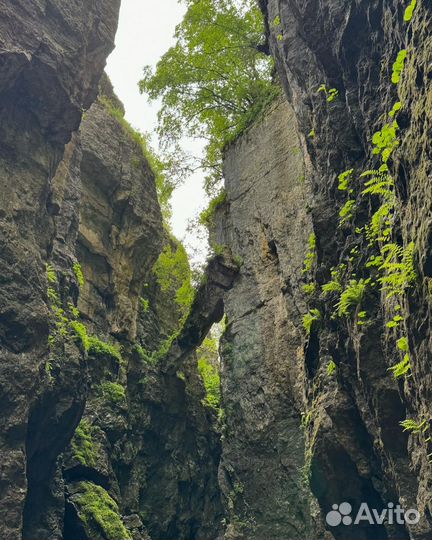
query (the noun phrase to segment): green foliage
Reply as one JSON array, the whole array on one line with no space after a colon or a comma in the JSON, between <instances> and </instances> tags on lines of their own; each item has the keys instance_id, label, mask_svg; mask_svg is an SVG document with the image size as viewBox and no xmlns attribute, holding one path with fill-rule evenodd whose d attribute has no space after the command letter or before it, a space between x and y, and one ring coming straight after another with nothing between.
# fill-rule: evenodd
<instances>
[{"instance_id":1,"label":"green foliage","mask_svg":"<svg viewBox=\"0 0 432 540\"><path fill-rule=\"evenodd\" d=\"M326 99L328 103L330 103L334 101L339 95L339 91L335 88L327 89L326 85L322 84L318 89L318 93L322 92L326 95Z\"/></svg>"},{"instance_id":2,"label":"green foliage","mask_svg":"<svg viewBox=\"0 0 432 540\"><path fill-rule=\"evenodd\" d=\"M84 350L87 351L89 350L90 340L88 335L86 326L81 322L74 320L69 322L70 327L73 332L75 337L81 344Z\"/></svg>"},{"instance_id":3,"label":"green foliage","mask_svg":"<svg viewBox=\"0 0 432 540\"><path fill-rule=\"evenodd\" d=\"M51 284L57 283L57 275L53 267L48 262L46 265L46 272L48 283L53 283Z\"/></svg>"},{"instance_id":4,"label":"green foliage","mask_svg":"<svg viewBox=\"0 0 432 540\"><path fill-rule=\"evenodd\" d=\"M398 363L390 368L389 369L393 374L396 379L398 379L404 376L411 370L410 356L407 352L403 358L403 360Z\"/></svg>"},{"instance_id":5,"label":"green foliage","mask_svg":"<svg viewBox=\"0 0 432 540\"><path fill-rule=\"evenodd\" d=\"M74 458L78 460L83 466L90 467L96 466L99 458L97 446L95 444L92 437L94 429L92 425L87 420L83 419L77 427L71 442L71 446Z\"/></svg>"},{"instance_id":6,"label":"green foliage","mask_svg":"<svg viewBox=\"0 0 432 540\"><path fill-rule=\"evenodd\" d=\"M331 359L327 367L327 372L328 376L332 376L335 372L337 368L337 367L333 359Z\"/></svg>"},{"instance_id":7,"label":"green foliage","mask_svg":"<svg viewBox=\"0 0 432 540\"><path fill-rule=\"evenodd\" d=\"M395 118L395 117L402 107L402 103L399 101L395 103L389 115L391 118Z\"/></svg>"},{"instance_id":8,"label":"green foliage","mask_svg":"<svg viewBox=\"0 0 432 540\"><path fill-rule=\"evenodd\" d=\"M220 377L218 368L215 364L217 361L217 339L207 337L204 341L202 345L198 350L198 370L203 380L206 391L206 403L213 408L219 409L221 400Z\"/></svg>"},{"instance_id":9,"label":"green foliage","mask_svg":"<svg viewBox=\"0 0 432 540\"><path fill-rule=\"evenodd\" d=\"M381 154L383 163L387 163L392 153L399 145L399 141L397 137L399 126L396 120L392 120L394 122L385 124L382 129L374 134L372 138L372 141L374 145L373 154L377 155Z\"/></svg>"},{"instance_id":10,"label":"green foliage","mask_svg":"<svg viewBox=\"0 0 432 540\"><path fill-rule=\"evenodd\" d=\"M96 356L101 356L110 357L116 360L117 362L122 363L123 359L121 353L117 347L101 340L95 336L88 337L88 351L90 355Z\"/></svg>"},{"instance_id":11,"label":"green foliage","mask_svg":"<svg viewBox=\"0 0 432 540\"><path fill-rule=\"evenodd\" d=\"M175 298L183 317L186 316L194 299L194 291L191 280L192 275L186 251L181 243L173 240L174 248L169 242L165 247L154 266L153 269L162 292L169 293L170 297Z\"/></svg>"},{"instance_id":12,"label":"green foliage","mask_svg":"<svg viewBox=\"0 0 432 540\"><path fill-rule=\"evenodd\" d=\"M314 233L310 233L308 244L309 249L305 259L304 264L303 273L311 272L315 263L317 259L316 248L316 237Z\"/></svg>"},{"instance_id":13,"label":"green foliage","mask_svg":"<svg viewBox=\"0 0 432 540\"><path fill-rule=\"evenodd\" d=\"M427 423L427 420L423 420L422 422L418 422L412 419L407 419L405 420L400 422L400 425L404 428L404 432L408 431L416 434L425 432L429 427Z\"/></svg>"},{"instance_id":14,"label":"green foliage","mask_svg":"<svg viewBox=\"0 0 432 540\"><path fill-rule=\"evenodd\" d=\"M362 195L370 195L381 196L388 200L392 200L394 197L394 180L388 172L387 165L377 170L372 170L364 172L361 176L362 178L367 177L371 178L365 182L365 189L362 191Z\"/></svg>"},{"instance_id":15,"label":"green foliage","mask_svg":"<svg viewBox=\"0 0 432 540\"><path fill-rule=\"evenodd\" d=\"M412 18L417 4L417 0L411 0L411 1L410 5L406 8L404 15L404 21L406 22L410 22Z\"/></svg>"},{"instance_id":16,"label":"green foliage","mask_svg":"<svg viewBox=\"0 0 432 540\"><path fill-rule=\"evenodd\" d=\"M227 199L227 193L225 189L222 189L219 194L210 201L208 208L201 213L199 217L199 221L203 226L209 227L213 225L214 216L216 211Z\"/></svg>"},{"instance_id":17,"label":"green foliage","mask_svg":"<svg viewBox=\"0 0 432 540\"><path fill-rule=\"evenodd\" d=\"M322 290L323 296L326 296L334 292L341 293L343 289L342 284L337 281L332 280L322 286Z\"/></svg>"},{"instance_id":18,"label":"green foliage","mask_svg":"<svg viewBox=\"0 0 432 540\"><path fill-rule=\"evenodd\" d=\"M126 398L125 388L121 384L113 382L105 382L100 385L100 389L103 396L106 400L112 403L118 404L124 402Z\"/></svg>"},{"instance_id":19,"label":"green foliage","mask_svg":"<svg viewBox=\"0 0 432 540\"><path fill-rule=\"evenodd\" d=\"M349 199L344 205L340 211L339 215L341 219L339 224L343 225L349 221L353 216L353 213L356 207L356 200L352 199Z\"/></svg>"},{"instance_id":20,"label":"green foliage","mask_svg":"<svg viewBox=\"0 0 432 540\"><path fill-rule=\"evenodd\" d=\"M394 64L393 65L392 73L392 77L391 79L393 84L398 84L400 80L402 72L403 72L407 55L407 49L403 49L398 52L397 58Z\"/></svg>"},{"instance_id":21,"label":"green foliage","mask_svg":"<svg viewBox=\"0 0 432 540\"><path fill-rule=\"evenodd\" d=\"M81 288L83 286L85 282L84 277L80 263L76 262L75 262L73 266L73 270L78 283Z\"/></svg>"},{"instance_id":22,"label":"green foliage","mask_svg":"<svg viewBox=\"0 0 432 540\"><path fill-rule=\"evenodd\" d=\"M279 15L277 16L276 16L273 22L274 26L278 26L281 25L281 19Z\"/></svg>"},{"instance_id":23,"label":"green foliage","mask_svg":"<svg viewBox=\"0 0 432 540\"><path fill-rule=\"evenodd\" d=\"M342 293L339 301L336 306L338 315L341 317L344 316L348 317L353 308L361 304L368 284L370 280L366 280L362 279L359 280L351 279L346 289Z\"/></svg>"},{"instance_id":24,"label":"green foliage","mask_svg":"<svg viewBox=\"0 0 432 540\"><path fill-rule=\"evenodd\" d=\"M103 537L109 540L132 540L131 535L124 525L121 519L119 509L117 504L110 496L106 490L102 487L86 481L79 484L81 489L83 490L79 497L78 502L79 513L80 517L88 527L92 527L103 532Z\"/></svg>"},{"instance_id":25,"label":"green foliage","mask_svg":"<svg viewBox=\"0 0 432 540\"><path fill-rule=\"evenodd\" d=\"M350 181L354 172L354 169L350 169L338 175L338 183L339 181L338 189L342 191L346 191L349 187Z\"/></svg>"},{"instance_id":26,"label":"green foliage","mask_svg":"<svg viewBox=\"0 0 432 540\"><path fill-rule=\"evenodd\" d=\"M392 224L394 205L393 203L384 203L379 208L372 216L370 224L366 226L366 234L369 241L373 243L378 241L385 242L389 240L392 230ZM371 259L372 263L376 262L375 259ZM376 266L376 264L372 264L369 266Z\"/></svg>"},{"instance_id":27,"label":"green foliage","mask_svg":"<svg viewBox=\"0 0 432 540\"><path fill-rule=\"evenodd\" d=\"M141 307L142 307L144 313L146 313L148 312L150 308L150 304L149 300L142 297L139 298L139 299Z\"/></svg>"},{"instance_id":28,"label":"green foliage","mask_svg":"<svg viewBox=\"0 0 432 540\"><path fill-rule=\"evenodd\" d=\"M307 334L310 335L311 331L315 328L317 321L318 323L321 319L321 314L319 310L315 308L311 309L308 313L303 316L303 326L305 329Z\"/></svg>"},{"instance_id":29,"label":"green foliage","mask_svg":"<svg viewBox=\"0 0 432 540\"><path fill-rule=\"evenodd\" d=\"M138 354L140 358L145 364L150 365L156 365L158 358L156 354L149 354L141 345L137 344L136 346L135 344L135 349Z\"/></svg>"},{"instance_id":30,"label":"green foliage","mask_svg":"<svg viewBox=\"0 0 432 540\"><path fill-rule=\"evenodd\" d=\"M383 246L381 252L383 259L380 269L384 274L379 280L383 290L387 292L387 298L397 295L403 294L406 289L416 280L417 276L414 259L415 250L415 246L414 242L410 242L405 248L395 243L390 243Z\"/></svg>"},{"instance_id":31,"label":"green foliage","mask_svg":"<svg viewBox=\"0 0 432 540\"><path fill-rule=\"evenodd\" d=\"M313 295L316 291L316 284L315 282L311 282L311 283L303 285L303 290L305 294L309 295Z\"/></svg>"},{"instance_id":32,"label":"green foliage","mask_svg":"<svg viewBox=\"0 0 432 540\"><path fill-rule=\"evenodd\" d=\"M205 158L192 165L185 158L180 165L171 169L171 174L179 176L197 167L201 167L209 172L206 182L209 192L221 176L221 150L225 143L248 126L262 108L263 103L273 99L278 92L271 80L273 61L258 50L258 45L264 42L264 24L260 8L251 0L232 2L225 0L186 0L187 10L183 20L176 28L175 36L176 42L162 57L155 70L147 66L139 89L153 100L160 99L162 104L159 114L159 134L166 149L172 148L173 154L179 154L178 144L183 136L208 139Z\"/></svg>"},{"instance_id":33,"label":"green foliage","mask_svg":"<svg viewBox=\"0 0 432 540\"><path fill-rule=\"evenodd\" d=\"M222 244L218 244L213 242L211 245L212 251L216 256L223 256L227 248L226 246Z\"/></svg>"}]
</instances>

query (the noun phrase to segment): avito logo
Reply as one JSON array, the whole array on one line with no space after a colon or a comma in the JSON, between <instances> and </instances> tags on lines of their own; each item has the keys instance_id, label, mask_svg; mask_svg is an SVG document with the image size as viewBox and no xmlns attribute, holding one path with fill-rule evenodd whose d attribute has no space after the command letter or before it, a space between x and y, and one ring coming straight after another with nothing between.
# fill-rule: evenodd
<instances>
[{"instance_id":1,"label":"avito logo","mask_svg":"<svg viewBox=\"0 0 432 540\"><path fill-rule=\"evenodd\" d=\"M326 515L326 521L329 526L334 527L341 525L357 525L361 523L367 523L373 525L381 525L385 523L392 524L407 524L412 525L417 524L420 520L420 514L418 510L414 509L404 510L399 504L395 506L394 503L389 503L386 508L379 511L375 509L370 509L367 503L362 503L355 517L352 516L353 509L350 503L346 502L332 505L332 510Z\"/></svg>"}]
</instances>

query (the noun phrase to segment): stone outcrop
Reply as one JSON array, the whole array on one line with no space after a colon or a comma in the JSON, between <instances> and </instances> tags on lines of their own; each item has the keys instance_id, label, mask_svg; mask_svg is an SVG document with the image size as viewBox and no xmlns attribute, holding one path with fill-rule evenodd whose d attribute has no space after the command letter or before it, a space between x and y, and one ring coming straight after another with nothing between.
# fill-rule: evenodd
<instances>
[{"instance_id":1,"label":"stone outcrop","mask_svg":"<svg viewBox=\"0 0 432 540\"><path fill-rule=\"evenodd\" d=\"M2 292L0 306L1 378L0 398L2 405L0 446L2 451L0 506L1 519L0 534L5 538L18 538L23 528L24 503L32 486L40 485L41 478L52 475L50 469L62 447L70 437L78 420L83 403L78 370L80 353L72 348L69 355L72 360L61 377L68 381L61 399L57 396L58 409L54 412L52 399L42 379L48 355L49 319L45 264L51 256L56 224L55 211L50 204L51 186L65 147L79 125L83 109L88 107L97 94L97 83L103 71L107 55L112 50L120 1L103 0L86 3L89 9L78 9L69 2L21 1L3 1L0 7L0 136L1 235L0 239ZM72 142L68 152L75 152ZM46 407L36 404L45 401Z\"/></svg>"},{"instance_id":2,"label":"stone outcrop","mask_svg":"<svg viewBox=\"0 0 432 540\"><path fill-rule=\"evenodd\" d=\"M301 424L301 405L303 398L304 360L301 315L306 308L302 287L304 250L312 230L312 219L306 202L309 198L309 188L293 109L281 97L253 127L228 148L225 155L225 183L227 202L218 209L215 219L216 224L212 241L232 252L241 267L239 276L231 290L225 296L226 329L221 344L222 368L222 389L225 424L223 431L223 455L220 470L220 479L231 522L228 537L261 538L311 538L315 531L312 515L315 511L305 483L305 440Z\"/></svg>"},{"instance_id":3,"label":"stone outcrop","mask_svg":"<svg viewBox=\"0 0 432 540\"><path fill-rule=\"evenodd\" d=\"M287 416L290 410L302 411L306 443L304 448L312 492L325 516L333 505L347 500L356 510L362 501L379 510L392 502L406 508L418 508L422 516L419 524L343 526L328 530L336 538L427 538L431 535L430 390L430 239L431 235L430 150L427 141L431 123L430 33L431 11L427 2L418 2L411 21L404 21L405 6L395 1L350 3L330 0L325 2L287 0L281 1L261 1L266 18L270 45L287 98L295 113L292 138L302 150L306 186L301 207L308 209L306 224L283 249L273 237L273 221L278 219L279 202L287 212L279 221L285 242L299 219L291 209L295 197L284 203L280 202L290 188L282 186L252 195L257 188L255 181L274 146L273 133L268 156L257 158L267 139L263 127L254 142L248 133L227 152L225 166L228 203L219 220L219 240L240 251L246 262L237 285L227 296L227 313L241 305L248 318L256 318L257 328L248 342L252 321L241 327L241 332L227 332L223 349L223 384L228 426L240 426L239 419L264 430L267 384L261 360L269 358L262 352L260 325L266 325L265 307L283 297L298 308L285 319L300 332L302 317L311 309L318 310L320 319L302 339L297 335L298 356L290 353L290 360L284 363L294 330L284 330L278 339L278 325L273 323L264 346L276 366L285 365ZM358 174L379 167L380 159L372 156L372 135L393 119L387 115L398 101L402 105L398 114L397 148L388 162L395 185L397 208L389 241L405 249L414 241L414 278L398 302L372 287L361 303L368 319L363 323L360 318L335 315L336 294L326 298L320 288L332 279L331 270L342 263L356 280L368 278L370 247L361 235L361 229L379 207L378 199L365 200L356 184L352 190L355 206L354 217L342 226L340 214L347 196L338 188L338 175L351 168ZM246 524L255 535L266 522L261 509L251 511L249 490L254 483L247 471L255 455L252 444L248 452L237 451L230 476L247 478L236 501L244 502L242 516L256 516ZM284 257L289 259L284 274L292 276L285 289L258 294L274 283L267 266L283 267ZM260 235L264 246L268 245L268 264L258 262L252 273L247 261ZM391 369L404 357L397 345L409 348L410 367L408 377L394 378ZM394 63L401 48L408 53L399 85L391 82ZM232 432L224 441L224 464L231 452L247 433ZM306 260L309 252L314 263L300 281L298 253ZM410 419L424 431L403 431L400 422ZM307 248L306 230L313 231L317 248ZM245 199L245 215L239 214L239 201ZM244 368L238 364L238 357L249 359ZM260 298L265 298L264 307L256 308ZM230 422L230 404L235 406L233 418ZM242 324L234 315L233 328ZM272 317L281 312L273 306ZM289 384L292 375L299 385ZM233 343L235 361L230 361ZM294 170L287 160L286 170ZM259 233L259 222L266 224ZM283 342L282 354L276 349ZM302 447L299 433L298 450Z\"/></svg>"},{"instance_id":4,"label":"stone outcrop","mask_svg":"<svg viewBox=\"0 0 432 540\"><path fill-rule=\"evenodd\" d=\"M173 296L161 291L152 269L165 243L176 249L175 241L166 237L156 194L154 176L143 153L142 142L120 116L117 102L103 94L87 113L80 129L81 151L81 195L77 255L84 277L77 305L89 331L97 337L89 349L89 393L81 423L64 458L64 474L67 496L64 539L89 538L115 540L124 523L135 540L148 538L179 538L216 537L223 514L217 481L220 446L214 412L201 403L206 395L198 372L194 351L198 343L191 347L181 363L171 370L153 359L179 329L180 312ZM100 510L90 508L86 501L99 494L118 505L112 523L98 524ZM105 82L102 91L110 95Z\"/></svg>"},{"instance_id":5,"label":"stone outcrop","mask_svg":"<svg viewBox=\"0 0 432 540\"><path fill-rule=\"evenodd\" d=\"M102 69L113 46L119 4L117 0L74 2L55 1L3 2L0 8L0 147L2 287L0 313L1 372L0 397L2 405L1 428L0 534L7 540L26 538L105 539L189 538L216 537L224 514L216 480L221 449L214 411L204 403L205 393L198 369L193 345L179 367L168 371L152 359L178 331L182 313L173 296L163 292L152 269L165 244L179 246L165 231L155 188L155 178L148 161L143 139L123 119L124 110Z\"/></svg>"}]
</instances>

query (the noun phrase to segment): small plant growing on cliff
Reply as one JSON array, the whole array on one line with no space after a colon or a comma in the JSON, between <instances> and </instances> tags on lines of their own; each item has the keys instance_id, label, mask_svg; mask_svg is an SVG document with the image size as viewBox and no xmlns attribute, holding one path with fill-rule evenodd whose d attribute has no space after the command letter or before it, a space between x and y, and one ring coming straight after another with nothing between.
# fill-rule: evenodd
<instances>
[{"instance_id":1,"label":"small plant growing on cliff","mask_svg":"<svg viewBox=\"0 0 432 540\"><path fill-rule=\"evenodd\" d=\"M48 282L53 284L56 283L57 283L57 275L54 269L51 264L47 263L46 266L46 273Z\"/></svg>"},{"instance_id":2,"label":"small plant growing on cliff","mask_svg":"<svg viewBox=\"0 0 432 540\"><path fill-rule=\"evenodd\" d=\"M338 175L338 189L342 191L344 191L348 190L350 185L350 181L354 172L354 169L350 169Z\"/></svg>"},{"instance_id":3,"label":"small plant growing on cliff","mask_svg":"<svg viewBox=\"0 0 432 540\"><path fill-rule=\"evenodd\" d=\"M309 249L305 259L304 264L303 273L311 272L315 263L317 258L316 247L316 237L314 233L310 233L308 244Z\"/></svg>"},{"instance_id":4,"label":"small plant growing on cliff","mask_svg":"<svg viewBox=\"0 0 432 540\"><path fill-rule=\"evenodd\" d=\"M93 440L93 427L87 420L83 419L76 429L71 442L71 446L74 458L78 460L83 465L89 467L96 466L98 458L97 448Z\"/></svg>"},{"instance_id":5,"label":"small plant growing on cliff","mask_svg":"<svg viewBox=\"0 0 432 540\"><path fill-rule=\"evenodd\" d=\"M303 285L303 289L304 293L308 295L312 295L316 292L317 286L315 282L311 282L311 283Z\"/></svg>"},{"instance_id":6,"label":"small plant growing on cliff","mask_svg":"<svg viewBox=\"0 0 432 540\"><path fill-rule=\"evenodd\" d=\"M149 300L142 297L139 298L139 299L141 307L144 313L146 313L149 311L150 307L150 302Z\"/></svg>"},{"instance_id":7,"label":"small plant growing on cliff","mask_svg":"<svg viewBox=\"0 0 432 540\"><path fill-rule=\"evenodd\" d=\"M207 209L202 212L199 217L199 222L203 225L209 228L214 224L214 217L216 212L218 208L224 204L227 199L227 193L224 188L218 195L211 200Z\"/></svg>"},{"instance_id":8,"label":"small plant growing on cliff","mask_svg":"<svg viewBox=\"0 0 432 540\"><path fill-rule=\"evenodd\" d=\"M315 309L312 309L307 313L303 316L303 326L306 331L307 335L309 335L316 326L317 324L321 319L321 313L318 309L314 308Z\"/></svg>"},{"instance_id":9,"label":"small plant growing on cliff","mask_svg":"<svg viewBox=\"0 0 432 540\"><path fill-rule=\"evenodd\" d=\"M340 224L341 226L345 224L350 220L352 219L354 211L356 207L356 200L352 199L349 199L344 205L340 211L339 215L341 219L340 220Z\"/></svg>"},{"instance_id":10,"label":"small plant growing on cliff","mask_svg":"<svg viewBox=\"0 0 432 540\"><path fill-rule=\"evenodd\" d=\"M105 382L100 385L100 390L104 398L108 401L112 403L117 404L125 402L126 398L125 388L121 384L114 382Z\"/></svg>"},{"instance_id":11,"label":"small plant growing on cliff","mask_svg":"<svg viewBox=\"0 0 432 540\"><path fill-rule=\"evenodd\" d=\"M398 363L390 368L389 369L393 374L396 379L398 379L406 375L411 369L411 365L409 351L409 345L407 337L401 337L397 342L397 348L404 353L403 360Z\"/></svg>"},{"instance_id":12,"label":"small plant growing on cliff","mask_svg":"<svg viewBox=\"0 0 432 540\"><path fill-rule=\"evenodd\" d=\"M81 322L74 320L69 322L70 327L76 339L82 346L85 351L89 351L89 339L86 326Z\"/></svg>"},{"instance_id":13,"label":"small plant growing on cliff","mask_svg":"<svg viewBox=\"0 0 432 540\"><path fill-rule=\"evenodd\" d=\"M387 298L394 296L403 294L406 289L414 282L417 277L414 260L415 246L414 242L410 242L406 248L394 243L384 245L381 251L383 258L383 262L379 269L385 273L379 280L383 290L387 292Z\"/></svg>"},{"instance_id":14,"label":"small plant growing on cliff","mask_svg":"<svg viewBox=\"0 0 432 540\"><path fill-rule=\"evenodd\" d=\"M75 262L73 266L73 270L79 286L81 287L83 286L85 282L84 277L82 270L82 268L79 262Z\"/></svg>"},{"instance_id":15,"label":"small plant growing on cliff","mask_svg":"<svg viewBox=\"0 0 432 540\"><path fill-rule=\"evenodd\" d=\"M427 420L423 420L422 422L416 422L415 420L411 419L407 419L405 420L400 422L400 425L404 428L403 430L404 432L408 431L412 433L417 434L425 432L429 427Z\"/></svg>"},{"instance_id":16,"label":"small plant growing on cliff","mask_svg":"<svg viewBox=\"0 0 432 540\"><path fill-rule=\"evenodd\" d=\"M105 539L109 540L132 540L131 535L122 522L119 509L117 503L113 500L105 489L90 482L86 481L79 483L80 492L76 499L79 515L86 525L97 530L101 530Z\"/></svg>"},{"instance_id":17,"label":"small plant growing on cliff","mask_svg":"<svg viewBox=\"0 0 432 540\"><path fill-rule=\"evenodd\" d=\"M402 72L403 72L407 55L407 50L405 49L401 49L398 54L395 62L393 65L392 73L392 77L391 79L393 83L394 84L398 84L400 80Z\"/></svg>"},{"instance_id":18,"label":"small plant growing on cliff","mask_svg":"<svg viewBox=\"0 0 432 540\"><path fill-rule=\"evenodd\" d=\"M365 279L356 280L354 279L349 281L348 287L344 290L336 307L337 308L337 312L340 317L345 316L345 317L349 316L352 311L356 306L360 305L363 299L364 295L366 291L367 285L370 281L369 279L365 280Z\"/></svg>"},{"instance_id":19,"label":"small plant growing on cliff","mask_svg":"<svg viewBox=\"0 0 432 540\"><path fill-rule=\"evenodd\" d=\"M327 367L327 372L328 376L332 376L336 371L337 367L336 364L333 359L331 359Z\"/></svg>"},{"instance_id":20,"label":"small plant growing on cliff","mask_svg":"<svg viewBox=\"0 0 432 540\"><path fill-rule=\"evenodd\" d=\"M322 84L318 89L318 93L322 92L326 95L326 99L328 103L332 103L339 95L339 91L335 88L327 89L326 85Z\"/></svg>"},{"instance_id":21,"label":"small plant growing on cliff","mask_svg":"<svg viewBox=\"0 0 432 540\"><path fill-rule=\"evenodd\" d=\"M120 351L117 347L113 345L103 341L95 336L88 337L88 351L90 355L97 356L102 356L111 357L121 364L123 361L122 356Z\"/></svg>"},{"instance_id":22,"label":"small plant growing on cliff","mask_svg":"<svg viewBox=\"0 0 432 540\"><path fill-rule=\"evenodd\" d=\"M374 134L372 140L374 145L373 154L382 156L382 160L384 164L388 161L392 153L400 144L397 135L399 126L396 120L392 120L394 122L385 124L382 129ZM388 169L384 167L379 170L387 173ZM366 172L362 174L365 176Z\"/></svg>"},{"instance_id":23,"label":"small plant growing on cliff","mask_svg":"<svg viewBox=\"0 0 432 540\"><path fill-rule=\"evenodd\" d=\"M404 15L404 20L405 22L409 22L411 21L417 4L417 0L412 0L410 4L406 9Z\"/></svg>"}]
</instances>

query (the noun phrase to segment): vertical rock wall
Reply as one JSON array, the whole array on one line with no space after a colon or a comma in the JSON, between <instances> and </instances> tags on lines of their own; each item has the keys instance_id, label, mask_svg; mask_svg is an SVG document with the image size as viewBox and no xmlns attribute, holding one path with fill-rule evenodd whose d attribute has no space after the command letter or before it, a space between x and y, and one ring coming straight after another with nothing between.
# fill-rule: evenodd
<instances>
[{"instance_id":1,"label":"vertical rock wall","mask_svg":"<svg viewBox=\"0 0 432 540\"><path fill-rule=\"evenodd\" d=\"M245 538L310 538L314 534L313 511L305 477L305 441L301 423L301 404L303 400L304 361L301 316L306 309L301 287L304 254L312 229L312 219L308 208L309 190L300 142L292 109L282 97L252 127L227 149L225 156L225 184L228 201L218 211L213 241L228 248L241 267L238 280L225 297L227 324L221 347L223 404L226 424L223 433L223 457L219 474L231 521L228 539L238 534Z\"/></svg>"},{"instance_id":2,"label":"vertical rock wall","mask_svg":"<svg viewBox=\"0 0 432 540\"><path fill-rule=\"evenodd\" d=\"M72 433L78 419L82 400L78 377L74 377L53 418L48 410L42 419L34 410L36 401L43 396L47 388L42 378L48 355L49 314L47 307L47 288L45 264L51 257L56 225L55 210L50 204L51 187L66 144L79 125L83 108L88 107L97 94L97 84L109 53L112 49L119 5L119 1L103 0L84 2L5 1L0 6L0 184L2 194L0 206L1 295L0 306L1 381L0 398L2 409L0 429L1 433L0 533L3 538L20 538L23 522L23 508L29 486L38 482L38 451L44 454L44 467L50 469L59 452ZM70 350L71 368L79 364L79 351Z\"/></svg>"}]
</instances>

